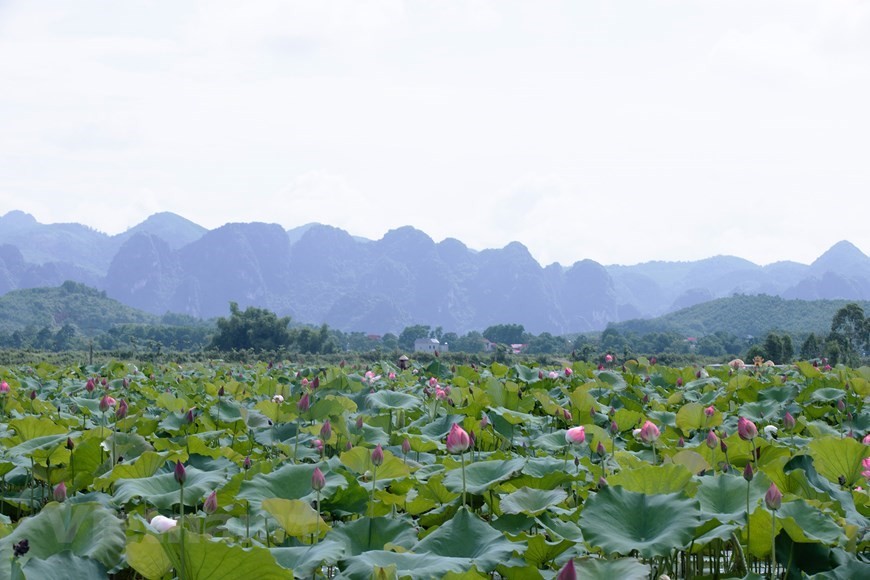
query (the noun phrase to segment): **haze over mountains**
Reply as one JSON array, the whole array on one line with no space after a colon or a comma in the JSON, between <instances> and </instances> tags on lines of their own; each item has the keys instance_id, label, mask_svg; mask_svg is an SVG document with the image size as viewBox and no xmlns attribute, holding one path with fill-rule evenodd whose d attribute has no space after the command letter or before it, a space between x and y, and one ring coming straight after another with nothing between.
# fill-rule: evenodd
<instances>
[{"instance_id":1,"label":"haze over mountains","mask_svg":"<svg viewBox=\"0 0 870 580\"><path fill-rule=\"evenodd\" d=\"M561 334L603 329L608 323L656 316L732 294L766 294L785 298L870 300L870 258L846 240L835 244L810 265L782 261L762 267L739 257L718 256L692 262L651 262L630 266L605 266L588 259L569 265L540 265L523 245L514 241L503 248L474 251L455 238L436 243L426 234L409 226L393 230L377 241L360 239L329 225L311 224L287 231L275 223L230 223L210 231L173 213L158 213L121 234L110 236L81 224L41 224L29 214L13 210L0 218L0 295L15 289L56 286L69 279L98 288L125 304L156 314L175 312L206 318L228 315L228 302L264 307L299 321L373 333L398 332L410 324L426 324L461 333L501 323L521 323L528 332Z\"/></svg>"}]
</instances>

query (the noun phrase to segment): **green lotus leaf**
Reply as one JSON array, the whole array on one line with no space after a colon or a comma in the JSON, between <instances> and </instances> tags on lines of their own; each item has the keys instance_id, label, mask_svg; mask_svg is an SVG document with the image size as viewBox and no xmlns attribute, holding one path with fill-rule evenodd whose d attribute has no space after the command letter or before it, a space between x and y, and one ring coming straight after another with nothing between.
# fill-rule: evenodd
<instances>
[{"instance_id":1,"label":"green lotus leaf","mask_svg":"<svg viewBox=\"0 0 870 580\"><path fill-rule=\"evenodd\" d=\"M619 487L609 486L589 497L581 514L579 523L588 544L600 548L606 553L627 554L636 549L643 558L668 555L675 549L684 549L694 537L694 531L701 521L698 502L679 494L666 494L652 495L632 492Z\"/></svg>"},{"instance_id":2,"label":"green lotus leaf","mask_svg":"<svg viewBox=\"0 0 870 580\"><path fill-rule=\"evenodd\" d=\"M840 400L844 400L846 396L844 389L828 387L812 391L808 399L812 401L831 403L835 403ZM807 399L803 397L799 397L799 402Z\"/></svg>"},{"instance_id":3,"label":"green lotus leaf","mask_svg":"<svg viewBox=\"0 0 870 580\"><path fill-rule=\"evenodd\" d=\"M865 457L870 456L870 446L865 445L850 437L840 438L829 436L812 440L808 447L814 461L815 469L822 475L833 482L838 482L839 477L844 477L846 486L853 487L861 476L862 469L862 461Z\"/></svg>"},{"instance_id":4,"label":"green lotus leaf","mask_svg":"<svg viewBox=\"0 0 870 580\"><path fill-rule=\"evenodd\" d=\"M720 522L725 523L742 519L745 520L748 483L741 477L724 475L700 478L700 483L694 497L699 501L701 512L705 518L714 518Z\"/></svg>"},{"instance_id":5,"label":"green lotus leaf","mask_svg":"<svg viewBox=\"0 0 870 580\"><path fill-rule=\"evenodd\" d=\"M368 407L377 410L402 409L409 410L418 409L423 402L416 396L400 392L388 390L381 390L369 395L366 401Z\"/></svg>"},{"instance_id":6,"label":"green lotus leaf","mask_svg":"<svg viewBox=\"0 0 870 580\"><path fill-rule=\"evenodd\" d=\"M583 543L582 531L577 524L571 521L564 521L545 512L536 518L539 524L551 532L555 536L577 543Z\"/></svg>"},{"instance_id":7,"label":"green lotus leaf","mask_svg":"<svg viewBox=\"0 0 870 580\"><path fill-rule=\"evenodd\" d=\"M242 482L237 496L238 500L247 500L254 509L259 509L261 502L270 498L278 498L291 500L298 499L314 499L315 493L311 486L312 477L315 468L319 465L327 483L321 491L321 497L331 497L337 489L347 485L345 479L331 470L327 464L295 464L287 463L277 470L267 474L257 474L250 479Z\"/></svg>"},{"instance_id":8,"label":"green lotus leaf","mask_svg":"<svg viewBox=\"0 0 870 580\"><path fill-rule=\"evenodd\" d=\"M625 490L638 493L653 494L661 494L674 493L684 490L692 478L692 474L684 465L672 464L665 464L661 465L646 465L633 469L625 469L608 477L609 486L622 486Z\"/></svg>"},{"instance_id":9,"label":"green lotus leaf","mask_svg":"<svg viewBox=\"0 0 870 580\"><path fill-rule=\"evenodd\" d=\"M673 464L685 466L692 474L698 474L711 468L709 462L700 454L696 450L684 449L669 457L667 461Z\"/></svg>"},{"instance_id":10,"label":"green lotus leaf","mask_svg":"<svg viewBox=\"0 0 870 580\"><path fill-rule=\"evenodd\" d=\"M586 580L612 580L616 578L623 580L640 580L648 578L650 573L649 565L645 564L634 558L622 558L615 560L608 560L597 558L589 558L581 560L575 560L575 569L577 573L577 577Z\"/></svg>"},{"instance_id":11,"label":"green lotus leaf","mask_svg":"<svg viewBox=\"0 0 870 580\"><path fill-rule=\"evenodd\" d=\"M162 510L167 510L180 502L180 487L173 474L164 466L164 472L147 478L129 479L120 479L115 482L115 489L114 496L117 503L125 504L135 498L142 498L152 505ZM186 479L184 487L184 505L189 506L195 505L211 492L222 485L229 477L228 470L212 471L204 471L191 465L186 468Z\"/></svg>"},{"instance_id":12,"label":"green lotus leaf","mask_svg":"<svg viewBox=\"0 0 870 580\"><path fill-rule=\"evenodd\" d=\"M148 580L156 580L164 577L172 569L172 561L157 537L150 534L143 534L139 539L128 539L125 553L127 562L136 572Z\"/></svg>"},{"instance_id":13,"label":"green lotus leaf","mask_svg":"<svg viewBox=\"0 0 870 580\"><path fill-rule=\"evenodd\" d=\"M617 425L620 432L631 430L642 424L644 416L642 413L623 408L616 411L613 417L613 420Z\"/></svg>"},{"instance_id":14,"label":"green lotus leaf","mask_svg":"<svg viewBox=\"0 0 870 580\"><path fill-rule=\"evenodd\" d=\"M364 447L355 447L340 454L340 460L343 465L352 471L358 474L364 474L374 471L374 466L371 460L372 450ZM407 477L410 473L410 468L402 459L397 457L387 450L383 450L384 456L383 463L377 467L377 480L383 482L392 479Z\"/></svg>"},{"instance_id":15,"label":"green lotus leaf","mask_svg":"<svg viewBox=\"0 0 870 580\"><path fill-rule=\"evenodd\" d=\"M441 578L450 572L463 573L471 567L471 562L465 558L451 558L439 556L433 554L401 553L379 550L371 550L339 562L342 567L342 577L351 580L370 580L373 576L373 572L379 569L392 569L392 573L383 577L388 578L410 578L414 580L428 580L434 578Z\"/></svg>"},{"instance_id":16,"label":"green lotus leaf","mask_svg":"<svg viewBox=\"0 0 870 580\"><path fill-rule=\"evenodd\" d=\"M183 551L177 527L159 536L160 542L179 574L183 559L185 573L183 577L189 580L235 580L241 578L255 578L259 580L287 580L288 570L280 566L268 549L256 546L247 548L237 545L232 545L186 530Z\"/></svg>"},{"instance_id":17,"label":"green lotus leaf","mask_svg":"<svg viewBox=\"0 0 870 580\"><path fill-rule=\"evenodd\" d=\"M65 458L68 457L69 453L64 446L69 435L65 434L48 435L37 437L28 440L7 450L8 455L12 457L20 456L31 457L37 462L41 463L45 463L47 459L56 464L65 462Z\"/></svg>"},{"instance_id":18,"label":"green lotus leaf","mask_svg":"<svg viewBox=\"0 0 870 580\"><path fill-rule=\"evenodd\" d=\"M320 536L327 532L330 528L322 518L307 502L295 499L270 498L262 501L261 508L273 517L289 536L295 537Z\"/></svg>"},{"instance_id":19,"label":"green lotus leaf","mask_svg":"<svg viewBox=\"0 0 870 580\"><path fill-rule=\"evenodd\" d=\"M80 578L105 578L109 576L104 565L95 559L78 556L69 551L65 551L51 556L46 559L31 558L22 569L26 577L42 580L66 580Z\"/></svg>"},{"instance_id":20,"label":"green lotus leaf","mask_svg":"<svg viewBox=\"0 0 870 580\"><path fill-rule=\"evenodd\" d=\"M437 418L431 422L424 416L414 424L420 428L420 434L434 440L443 440L449 432L454 423L462 423L465 417L460 415L446 415Z\"/></svg>"},{"instance_id":21,"label":"green lotus leaf","mask_svg":"<svg viewBox=\"0 0 870 580\"><path fill-rule=\"evenodd\" d=\"M9 426L15 430L16 434L15 440L22 442L41 437L62 434L66 436L68 432L67 428L57 424L56 422L46 417L26 416L25 418L9 420Z\"/></svg>"},{"instance_id":22,"label":"green lotus leaf","mask_svg":"<svg viewBox=\"0 0 870 580\"><path fill-rule=\"evenodd\" d=\"M866 518L858 512L852 494L848 493L818 474L814 466L813 458L807 455L797 455L783 467L783 471L791 476L793 472L803 473L803 480L817 492L836 501L838 506L838 510L842 510L847 520L850 524L862 527L866 526ZM806 499L814 499L807 494Z\"/></svg>"},{"instance_id":23,"label":"green lotus leaf","mask_svg":"<svg viewBox=\"0 0 870 580\"><path fill-rule=\"evenodd\" d=\"M749 540L749 550L750 554L758 558L768 557L771 552L771 539L773 519L770 511L765 508L759 507L753 511L749 519L749 526L751 529L751 534ZM776 518L776 528L778 534L782 528L782 522L780 518ZM745 543L746 537L746 526L743 529L743 540Z\"/></svg>"},{"instance_id":24,"label":"green lotus leaf","mask_svg":"<svg viewBox=\"0 0 870 580\"><path fill-rule=\"evenodd\" d=\"M523 555L524 560L531 565L540 568L556 559L561 554L574 545L572 542L563 539L555 542L548 542L543 534L536 534L527 538L527 547Z\"/></svg>"},{"instance_id":25,"label":"green lotus leaf","mask_svg":"<svg viewBox=\"0 0 870 580\"><path fill-rule=\"evenodd\" d=\"M454 517L424 538L412 549L416 553L431 553L442 557L467 559L482 571L491 573L500 562L508 559L521 546L506 539L502 533L496 530L463 507Z\"/></svg>"},{"instance_id":26,"label":"green lotus leaf","mask_svg":"<svg viewBox=\"0 0 870 580\"><path fill-rule=\"evenodd\" d=\"M346 556L354 556L372 550L381 550L388 546L394 546L408 551L418 540L415 525L410 519L406 518L367 517L354 520L344 525L336 525L327 535L325 540L333 542L341 546Z\"/></svg>"},{"instance_id":27,"label":"green lotus leaf","mask_svg":"<svg viewBox=\"0 0 870 580\"><path fill-rule=\"evenodd\" d=\"M501 482L505 481L519 474L525 464L525 460L521 458L505 460L493 460L470 463L465 466L466 491L473 494L482 494ZM461 467L448 472L444 479L444 486L449 490L460 494L463 489L462 472Z\"/></svg>"},{"instance_id":28,"label":"green lotus leaf","mask_svg":"<svg viewBox=\"0 0 870 580\"><path fill-rule=\"evenodd\" d=\"M760 392L758 396L760 402L769 400L780 404L788 402L795 398L797 391L796 387L788 386L784 386L780 387L769 387Z\"/></svg>"},{"instance_id":29,"label":"green lotus leaf","mask_svg":"<svg viewBox=\"0 0 870 580\"><path fill-rule=\"evenodd\" d=\"M723 423L721 414L717 412L711 417L707 417L704 412L705 406L699 403L693 402L682 406L677 413L675 421L678 428L682 430L683 434L687 436L692 432L699 429L708 430Z\"/></svg>"},{"instance_id":30,"label":"green lotus leaf","mask_svg":"<svg viewBox=\"0 0 870 580\"><path fill-rule=\"evenodd\" d=\"M102 477L96 478L93 483L94 488L98 490L104 490L119 479L137 479L150 477L166 464L168 458L167 454L150 451L146 451L130 463L118 464L106 476Z\"/></svg>"},{"instance_id":31,"label":"green lotus leaf","mask_svg":"<svg viewBox=\"0 0 870 580\"><path fill-rule=\"evenodd\" d=\"M777 514L782 520L783 527L793 541L801 543L820 542L830 545L835 545L841 542L845 542L845 534L843 528L829 516L820 510L808 504L802 500L784 502Z\"/></svg>"},{"instance_id":32,"label":"green lotus leaf","mask_svg":"<svg viewBox=\"0 0 870 580\"><path fill-rule=\"evenodd\" d=\"M345 555L344 547L338 542L325 540L312 545L291 547L270 548L270 551L278 564L283 567L293 571L298 577L315 577L317 572L325 565L334 565Z\"/></svg>"},{"instance_id":33,"label":"green lotus leaf","mask_svg":"<svg viewBox=\"0 0 870 580\"><path fill-rule=\"evenodd\" d=\"M96 503L86 503L78 504L53 502L48 504L35 516L23 519L16 529L0 541L0 554L6 563L12 559L12 545L24 539L29 539L30 550L26 555L27 559L47 559L52 556L67 552L79 557L98 561L107 569L112 569L120 563L125 544L125 537L123 523L112 511ZM3 566L5 572L9 569Z\"/></svg>"},{"instance_id":34,"label":"green lotus leaf","mask_svg":"<svg viewBox=\"0 0 870 580\"><path fill-rule=\"evenodd\" d=\"M761 400L747 403L741 406L739 410L739 415L757 423L763 424L772 420L777 421L781 418L781 404L774 400ZM759 424L759 431L761 427Z\"/></svg>"},{"instance_id":35,"label":"green lotus leaf","mask_svg":"<svg viewBox=\"0 0 870 580\"><path fill-rule=\"evenodd\" d=\"M536 516L546 511L550 508L563 502L567 499L567 493L562 489L547 490L533 489L527 487L523 487L501 498L500 507L503 513L510 514L523 514Z\"/></svg>"},{"instance_id":36,"label":"green lotus leaf","mask_svg":"<svg viewBox=\"0 0 870 580\"><path fill-rule=\"evenodd\" d=\"M537 457L528 459L520 475L512 480L512 484L516 487L528 487L538 489L553 489L575 479L576 469L572 463L568 463L567 472L565 459L558 459L554 457ZM581 465L579 469L586 470L585 466ZM563 441L565 437L560 435Z\"/></svg>"}]
</instances>

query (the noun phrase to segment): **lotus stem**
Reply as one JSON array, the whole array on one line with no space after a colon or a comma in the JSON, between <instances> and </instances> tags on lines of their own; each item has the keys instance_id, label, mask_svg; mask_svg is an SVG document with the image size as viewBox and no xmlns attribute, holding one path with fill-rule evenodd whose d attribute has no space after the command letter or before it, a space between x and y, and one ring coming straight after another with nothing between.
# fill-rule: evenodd
<instances>
[{"instance_id":1,"label":"lotus stem","mask_svg":"<svg viewBox=\"0 0 870 580\"><path fill-rule=\"evenodd\" d=\"M184 484L183 481L180 485L180 502L179 511L180 539L180 563L179 580L186 580L185 565L185 531L183 519L184 513Z\"/></svg>"},{"instance_id":2,"label":"lotus stem","mask_svg":"<svg viewBox=\"0 0 870 580\"><path fill-rule=\"evenodd\" d=\"M463 490L463 507L466 507L466 488L465 465L465 461L464 454L461 454L461 466L462 470Z\"/></svg>"},{"instance_id":3,"label":"lotus stem","mask_svg":"<svg viewBox=\"0 0 870 580\"><path fill-rule=\"evenodd\" d=\"M771 578L776 578L776 557L775 548L776 526L776 511L771 509L772 519L771 544L771 561L772 565L771 570Z\"/></svg>"}]
</instances>

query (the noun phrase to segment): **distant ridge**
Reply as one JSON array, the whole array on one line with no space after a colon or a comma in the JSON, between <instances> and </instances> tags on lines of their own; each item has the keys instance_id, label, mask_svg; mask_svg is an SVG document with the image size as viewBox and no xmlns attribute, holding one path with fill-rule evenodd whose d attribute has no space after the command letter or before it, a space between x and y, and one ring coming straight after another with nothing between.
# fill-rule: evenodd
<instances>
[{"instance_id":1,"label":"distant ridge","mask_svg":"<svg viewBox=\"0 0 870 580\"><path fill-rule=\"evenodd\" d=\"M42 224L24 212L12 211L0 218L0 295L17 289L58 286L68 279L95 287L123 303L159 316L169 311L205 318L226 315L229 302L264 307L306 323L326 323L341 330L374 333L398 332L415 323L460 333L502 323L521 323L529 332L561 334L601 330L611 323L655 317L735 295L764 295L803 300L870 300L870 258L848 241L837 242L810 265L782 261L762 267L737 256L718 256L690 262L648 262L631 266L606 266L585 258L568 266L539 264L524 245L515 241L502 248L473 251L457 239L438 241L409 225L389 231L379 240L364 240L332 226L311 223L288 231L274 223L233 223L209 230L170 212L157 213L119 235L110 236L80 224Z\"/></svg>"}]
</instances>

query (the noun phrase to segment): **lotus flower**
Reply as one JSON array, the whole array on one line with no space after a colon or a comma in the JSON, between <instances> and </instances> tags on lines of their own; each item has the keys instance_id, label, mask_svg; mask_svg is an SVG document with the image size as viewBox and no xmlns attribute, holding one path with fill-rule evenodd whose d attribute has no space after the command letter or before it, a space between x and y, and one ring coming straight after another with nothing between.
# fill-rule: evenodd
<instances>
[{"instance_id":1,"label":"lotus flower","mask_svg":"<svg viewBox=\"0 0 870 580\"><path fill-rule=\"evenodd\" d=\"M212 491L210 495L206 499L203 505L203 508L206 514L212 514L217 510L218 506L216 491Z\"/></svg>"},{"instance_id":2,"label":"lotus flower","mask_svg":"<svg viewBox=\"0 0 870 580\"><path fill-rule=\"evenodd\" d=\"M324 474L322 472L319 467L315 467L314 471L312 475L311 484L312 489L316 491L320 491L324 488L326 483Z\"/></svg>"},{"instance_id":3,"label":"lotus flower","mask_svg":"<svg viewBox=\"0 0 870 580\"><path fill-rule=\"evenodd\" d=\"M640 436L641 440L647 443L651 443L657 441L660 435L659 429L651 421L647 420L642 427L640 431Z\"/></svg>"},{"instance_id":4,"label":"lotus flower","mask_svg":"<svg viewBox=\"0 0 870 580\"><path fill-rule=\"evenodd\" d=\"M411 445L409 440L406 436L402 442L401 447L403 454L407 455L411 450Z\"/></svg>"},{"instance_id":5,"label":"lotus flower","mask_svg":"<svg viewBox=\"0 0 870 580\"><path fill-rule=\"evenodd\" d=\"M773 425L766 425L763 429L765 435L769 438L776 438L778 432L778 428Z\"/></svg>"},{"instance_id":6,"label":"lotus flower","mask_svg":"<svg viewBox=\"0 0 870 580\"><path fill-rule=\"evenodd\" d=\"M53 494L55 501L60 502L58 503L65 501L67 497L67 489L64 482L62 481L53 489Z\"/></svg>"},{"instance_id":7,"label":"lotus flower","mask_svg":"<svg viewBox=\"0 0 870 580\"><path fill-rule=\"evenodd\" d=\"M106 395L100 400L99 407L100 411L105 413L109 409L114 407L116 403L115 399L107 395ZM35 394L35 391L31 394ZM31 398L35 398L32 395Z\"/></svg>"},{"instance_id":8,"label":"lotus flower","mask_svg":"<svg viewBox=\"0 0 870 580\"><path fill-rule=\"evenodd\" d=\"M843 413L846 409L845 403L843 399L839 399L837 403L837 408L839 412Z\"/></svg>"},{"instance_id":9,"label":"lotus flower","mask_svg":"<svg viewBox=\"0 0 870 580\"><path fill-rule=\"evenodd\" d=\"M329 419L326 419L323 424L321 428L320 433L321 438L325 441L329 440L332 434L331 425Z\"/></svg>"},{"instance_id":10,"label":"lotus flower","mask_svg":"<svg viewBox=\"0 0 870 580\"><path fill-rule=\"evenodd\" d=\"M783 419L783 425L785 429L789 430L793 429L796 425L796 421L794 417L787 411Z\"/></svg>"},{"instance_id":11,"label":"lotus flower","mask_svg":"<svg viewBox=\"0 0 870 580\"><path fill-rule=\"evenodd\" d=\"M436 378L431 376L428 382L429 387L434 388L438 386L438 382Z\"/></svg>"},{"instance_id":12,"label":"lotus flower","mask_svg":"<svg viewBox=\"0 0 870 580\"><path fill-rule=\"evenodd\" d=\"M156 515L151 520L150 524L158 533L163 533L173 528L177 525L177 521L173 519L160 515Z\"/></svg>"},{"instance_id":13,"label":"lotus flower","mask_svg":"<svg viewBox=\"0 0 870 580\"><path fill-rule=\"evenodd\" d=\"M305 388L309 386L309 381L307 378L303 378L301 382L301 385Z\"/></svg>"},{"instance_id":14,"label":"lotus flower","mask_svg":"<svg viewBox=\"0 0 870 580\"><path fill-rule=\"evenodd\" d=\"M865 436L862 441L864 445L870 445L870 434L869 434Z\"/></svg>"},{"instance_id":15,"label":"lotus flower","mask_svg":"<svg viewBox=\"0 0 870 580\"><path fill-rule=\"evenodd\" d=\"M707 418L712 417L715 413L715 409L712 405L704 409L704 413Z\"/></svg>"},{"instance_id":16,"label":"lotus flower","mask_svg":"<svg viewBox=\"0 0 870 580\"><path fill-rule=\"evenodd\" d=\"M743 472L743 477L747 482L751 482L754 476L753 470L750 462L747 462Z\"/></svg>"},{"instance_id":17,"label":"lotus flower","mask_svg":"<svg viewBox=\"0 0 870 580\"><path fill-rule=\"evenodd\" d=\"M469 448L471 443L468 433L458 424L454 423L451 428L446 441L446 445L448 453L455 454L462 454Z\"/></svg>"},{"instance_id":18,"label":"lotus flower","mask_svg":"<svg viewBox=\"0 0 870 580\"><path fill-rule=\"evenodd\" d=\"M10 392L10 388L7 382L6 381L2 381L1 383L0 381L0 394L6 394Z\"/></svg>"},{"instance_id":19,"label":"lotus flower","mask_svg":"<svg viewBox=\"0 0 870 580\"><path fill-rule=\"evenodd\" d=\"M308 394L309 393L305 392L297 403L297 408L300 412L304 413L308 411L310 407L310 399Z\"/></svg>"},{"instance_id":20,"label":"lotus flower","mask_svg":"<svg viewBox=\"0 0 870 580\"><path fill-rule=\"evenodd\" d=\"M745 368L745 362L741 359L738 358L731 361L729 364L730 367L735 370L739 370Z\"/></svg>"},{"instance_id":21,"label":"lotus flower","mask_svg":"<svg viewBox=\"0 0 870 580\"><path fill-rule=\"evenodd\" d=\"M606 354L605 357L605 362L608 363L612 363L613 361L613 356L610 354Z\"/></svg>"},{"instance_id":22,"label":"lotus flower","mask_svg":"<svg viewBox=\"0 0 870 580\"><path fill-rule=\"evenodd\" d=\"M710 429L706 438L706 445L712 450L719 446L719 440L715 433Z\"/></svg>"},{"instance_id":23,"label":"lotus flower","mask_svg":"<svg viewBox=\"0 0 870 580\"><path fill-rule=\"evenodd\" d=\"M175 466L174 473L175 480L181 485L185 484L186 478L186 471L183 465L180 461L177 461Z\"/></svg>"},{"instance_id":24,"label":"lotus flower","mask_svg":"<svg viewBox=\"0 0 870 580\"><path fill-rule=\"evenodd\" d=\"M606 450L602 442L599 439L596 449L596 453L600 456L602 457L606 455Z\"/></svg>"},{"instance_id":25,"label":"lotus flower","mask_svg":"<svg viewBox=\"0 0 870 580\"><path fill-rule=\"evenodd\" d=\"M548 377L551 379L557 379L559 375L558 374L556 371L551 371L548 373Z\"/></svg>"},{"instance_id":26,"label":"lotus flower","mask_svg":"<svg viewBox=\"0 0 870 580\"><path fill-rule=\"evenodd\" d=\"M572 369L567 367L564 370L566 377L570 377L573 373Z\"/></svg>"},{"instance_id":27,"label":"lotus flower","mask_svg":"<svg viewBox=\"0 0 870 580\"><path fill-rule=\"evenodd\" d=\"M284 398L281 394L277 394L272 397L272 402L278 404L280 404L284 402Z\"/></svg>"},{"instance_id":28,"label":"lotus flower","mask_svg":"<svg viewBox=\"0 0 870 580\"><path fill-rule=\"evenodd\" d=\"M246 471L250 469L252 464L250 456L246 456L244 460L243 461L243 467Z\"/></svg>"},{"instance_id":29,"label":"lotus flower","mask_svg":"<svg viewBox=\"0 0 870 580\"><path fill-rule=\"evenodd\" d=\"M384 459L384 453L381 445L379 443L372 452L371 457L372 462L375 467L379 466L383 463Z\"/></svg>"},{"instance_id":30,"label":"lotus flower","mask_svg":"<svg viewBox=\"0 0 870 580\"><path fill-rule=\"evenodd\" d=\"M741 416L738 420L738 424L737 428L739 437L744 440L752 440L756 437L758 433L756 425L751 421L748 420Z\"/></svg>"},{"instance_id":31,"label":"lotus flower","mask_svg":"<svg viewBox=\"0 0 870 580\"><path fill-rule=\"evenodd\" d=\"M774 482L772 482L764 498L766 506L772 511L776 511L780 508L782 501L782 494Z\"/></svg>"},{"instance_id":32,"label":"lotus flower","mask_svg":"<svg viewBox=\"0 0 870 580\"><path fill-rule=\"evenodd\" d=\"M556 580L577 580L577 575L576 570L574 564L573 558L570 558L565 564L556 576Z\"/></svg>"},{"instance_id":33,"label":"lotus flower","mask_svg":"<svg viewBox=\"0 0 870 580\"><path fill-rule=\"evenodd\" d=\"M128 410L128 405L125 400L122 399L118 405L118 407L116 410L116 419L122 419L126 417Z\"/></svg>"},{"instance_id":34,"label":"lotus flower","mask_svg":"<svg viewBox=\"0 0 870 580\"><path fill-rule=\"evenodd\" d=\"M566 443L573 445L579 445L584 443L586 437L585 430L584 426L579 426L568 429L566 432L565 437Z\"/></svg>"},{"instance_id":35,"label":"lotus flower","mask_svg":"<svg viewBox=\"0 0 870 580\"><path fill-rule=\"evenodd\" d=\"M388 376L389 380L395 380L396 378L396 373L394 372L390 372Z\"/></svg>"}]
</instances>

